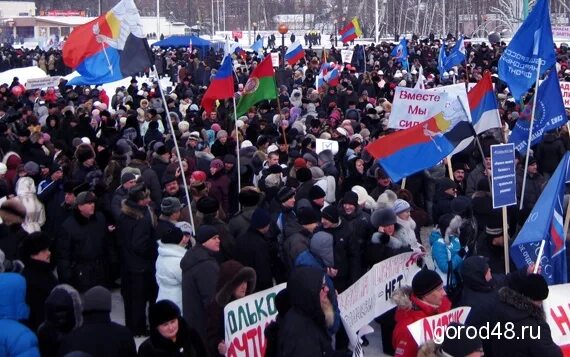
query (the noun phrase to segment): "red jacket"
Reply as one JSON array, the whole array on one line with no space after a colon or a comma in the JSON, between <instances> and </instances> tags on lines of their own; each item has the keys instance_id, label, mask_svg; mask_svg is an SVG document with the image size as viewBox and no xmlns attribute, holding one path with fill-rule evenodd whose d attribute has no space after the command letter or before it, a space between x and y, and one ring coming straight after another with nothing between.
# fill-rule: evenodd
<instances>
[{"instance_id":1,"label":"red jacket","mask_svg":"<svg viewBox=\"0 0 570 357\"><path fill-rule=\"evenodd\" d=\"M451 303L447 297L444 298L440 307L436 308L427 304L413 295L410 290L401 290L399 299L395 296L394 300L399 305L395 315L396 324L392 338L392 343L395 349L395 357L416 357L419 348L407 327L410 324L426 317L439 314L451 310Z\"/></svg>"}]
</instances>

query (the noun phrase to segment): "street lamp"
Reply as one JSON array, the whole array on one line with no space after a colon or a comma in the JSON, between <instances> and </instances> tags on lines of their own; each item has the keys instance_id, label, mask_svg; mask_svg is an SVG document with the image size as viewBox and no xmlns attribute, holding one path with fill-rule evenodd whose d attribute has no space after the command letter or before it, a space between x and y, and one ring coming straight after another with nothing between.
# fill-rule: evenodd
<instances>
[{"instance_id":1,"label":"street lamp","mask_svg":"<svg viewBox=\"0 0 570 357\"><path fill-rule=\"evenodd\" d=\"M278 27L278 31L282 36L282 44L281 48L282 56L282 64L284 68L285 66L285 58L284 60L285 52L285 45L284 47L285 40L285 36L288 32L288 27L287 25L282 23Z\"/></svg>"},{"instance_id":2,"label":"street lamp","mask_svg":"<svg viewBox=\"0 0 570 357\"><path fill-rule=\"evenodd\" d=\"M334 26L334 46L336 47L338 46L337 39L338 41L337 30L337 26L338 20L336 19L335 18L333 22Z\"/></svg>"}]
</instances>

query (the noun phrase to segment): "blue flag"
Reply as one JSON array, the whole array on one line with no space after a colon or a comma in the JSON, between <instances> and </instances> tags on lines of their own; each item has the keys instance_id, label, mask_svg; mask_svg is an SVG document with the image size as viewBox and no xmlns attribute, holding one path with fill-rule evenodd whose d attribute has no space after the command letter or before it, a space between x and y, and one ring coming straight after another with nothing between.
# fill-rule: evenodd
<instances>
[{"instance_id":1,"label":"blue flag","mask_svg":"<svg viewBox=\"0 0 570 357\"><path fill-rule=\"evenodd\" d=\"M558 128L567 123L567 118L556 72L551 72L539 87L538 92L537 105L533 127L531 146L535 145L541 142L545 132ZM528 134L532 110L532 105L533 101L532 98L522 111L520 116L515 125L509 139L509 143L514 143L516 150L522 153L526 153L527 149Z\"/></svg>"},{"instance_id":2,"label":"blue flag","mask_svg":"<svg viewBox=\"0 0 570 357\"><path fill-rule=\"evenodd\" d=\"M438 70L441 76L443 76L443 74L445 71L446 51L446 47L445 42L442 41L442 45L440 48L438 59Z\"/></svg>"},{"instance_id":3,"label":"blue flag","mask_svg":"<svg viewBox=\"0 0 570 357\"><path fill-rule=\"evenodd\" d=\"M538 200L524 225L510 248L510 254L517 267L521 269L536 261L541 242L546 239L543 255L540 262L542 274L549 285L567 283L567 265L565 241L563 226L564 222L563 200L570 156L568 151L554 173Z\"/></svg>"},{"instance_id":4,"label":"blue flag","mask_svg":"<svg viewBox=\"0 0 570 357\"><path fill-rule=\"evenodd\" d=\"M402 63L403 68L405 69L409 69L408 56L407 40L404 38L402 38L399 44L392 50L391 55L395 60L397 62Z\"/></svg>"},{"instance_id":5,"label":"blue flag","mask_svg":"<svg viewBox=\"0 0 570 357\"><path fill-rule=\"evenodd\" d=\"M466 53L464 44L464 40L463 35L451 50L451 52L445 57L444 64L444 70L447 71L451 69L451 68L464 62L466 58L465 55Z\"/></svg>"},{"instance_id":6,"label":"blue flag","mask_svg":"<svg viewBox=\"0 0 570 357\"><path fill-rule=\"evenodd\" d=\"M515 100L518 101L522 96L536 81L538 60L542 60L540 71L540 76L554 65L556 60L550 17L549 16L549 0L537 0L537 1L532 11L523 23L503 53L499 60L498 71L499 77L502 81L506 82Z\"/></svg>"},{"instance_id":7,"label":"blue flag","mask_svg":"<svg viewBox=\"0 0 570 357\"><path fill-rule=\"evenodd\" d=\"M251 47L251 50L259 54L262 51L263 47L263 38L262 36L259 40L255 41Z\"/></svg>"}]
</instances>

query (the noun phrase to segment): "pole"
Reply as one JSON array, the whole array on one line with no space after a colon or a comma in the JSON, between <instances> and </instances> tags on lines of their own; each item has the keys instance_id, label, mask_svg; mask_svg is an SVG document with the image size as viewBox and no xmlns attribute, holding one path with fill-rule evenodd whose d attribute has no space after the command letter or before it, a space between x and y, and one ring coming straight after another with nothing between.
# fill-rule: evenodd
<instances>
[{"instance_id":1,"label":"pole","mask_svg":"<svg viewBox=\"0 0 570 357\"><path fill-rule=\"evenodd\" d=\"M570 201L569 201L567 206L565 219L564 224L564 232L565 242L568 238L568 230L570 222Z\"/></svg>"},{"instance_id":2,"label":"pole","mask_svg":"<svg viewBox=\"0 0 570 357\"><path fill-rule=\"evenodd\" d=\"M450 156L448 156L446 162L447 160L447 165L449 177L453 182L454 180L452 164L452 157Z\"/></svg>"},{"instance_id":3,"label":"pole","mask_svg":"<svg viewBox=\"0 0 570 357\"><path fill-rule=\"evenodd\" d=\"M157 30L157 39L160 39L161 32L160 29L160 0L156 0L156 12Z\"/></svg>"},{"instance_id":4,"label":"pole","mask_svg":"<svg viewBox=\"0 0 570 357\"><path fill-rule=\"evenodd\" d=\"M214 0L212 0L211 5L211 36L212 40L215 32L214 17Z\"/></svg>"},{"instance_id":5,"label":"pole","mask_svg":"<svg viewBox=\"0 0 570 357\"><path fill-rule=\"evenodd\" d=\"M378 44L379 38L379 3L378 5L379 0L375 0L375 44ZM335 29L336 31L336 27L335 25Z\"/></svg>"},{"instance_id":6,"label":"pole","mask_svg":"<svg viewBox=\"0 0 570 357\"><path fill-rule=\"evenodd\" d=\"M164 92L160 82L157 70L155 65L153 65L153 69L156 76L164 107L166 112L167 118L168 127L170 131L172 136L180 170L181 174L188 207L190 214L190 218L193 234L195 237L196 233L196 228L194 223L193 214L191 206L191 201L183 166L179 148L178 143L176 139L174 129L170 117L170 112L166 103Z\"/></svg>"},{"instance_id":7,"label":"pole","mask_svg":"<svg viewBox=\"0 0 570 357\"><path fill-rule=\"evenodd\" d=\"M102 0L98 0L98 11L100 17L102 14Z\"/></svg>"},{"instance_id":8,"label":"pole","mask_svg":"<svg viewBox=\"0 0 570 357\"><path fill-rule=\"evenodd\" d=\"M502 209L503 230L504 248L505 270L506 275L510 272L510 269L509 244L508 226L507 221L507 208L505 205Z\"/></svg>"},{"instance_id":9,"label":"pole","mask_svg":"<svg viewBox=\"0 0 570 357\"><path fill-rule=\"evenodd\" d=\"M221 30L220 23L220 0L217 0L216 3L217 21L217 28L219 32Z\"/></svg>"},{"instance_id":10,"label":"pole","mask_svg":"<svg viewBox=\"0 0 570 357\"><path fill-rule=\"evenodd\" d=\"M248 40L250 47L252 43L251 34L251 0L248 0L247 4L247 8L248 14L247 12L248 30Z\"/></svg>"},{"instance_id":11,"label":"pole","mask_svg":"<svg viewBox=\"0 0 570 357\"><path fill-rule=\"evenodd\" d=\"M226 29L226 2L227 1L223 0L222 5L222 18L223 30L225 33Z\"/></svg>"},{"instance_id":12,"label":"pole","mask_svg":"<svg viewBox=\"0 0 570 357\"><path fill-rule=\"evenodd\" d=\"M527 145L527 149L525 163L522 188L521 199L519 209L522 210L524 201L525 193L526 182L527 172L529 160L531 141L532 137L534 120L535 116L535 112L538 94L540 74L541 62L541 57L538 58L537 73L535 87L535 91L533 101L533 105L529 130L529 133Z\"/></svg>"},{"instance_id":13,"label":"pole","mask_svg":"<svg viewBox=\"0 0 570 357\"><path fill-rule=\"evenodd\" d=\"M445 1L447 0L442 0L442 28L443 38L447 38L446 29L446 18Z\"/></svg>"},{"instance_id":14,"label":"pole","mask_svg":"<svg viewBox=\"0 0 570 357\"><path fill-rule=\"evenodd\" d=\"M239 137L237 125L237 110L235 96L233 98L234 114L235 126L236 146L237 152L236 150L237 160L237 168L238 188L238 194L240 190L241 192L241 181L240 160L240 150Z\"/></svg>"},{"instance_id":15,"label":"pole","mask_svg":"<svg viewBox=\"0 0 570 357\"><path fill-rule=\"evenodd\" d=\"M406 185L407 177L404 177L402 180L401 189L404 190Z\"/></svg>"}]
</instances>

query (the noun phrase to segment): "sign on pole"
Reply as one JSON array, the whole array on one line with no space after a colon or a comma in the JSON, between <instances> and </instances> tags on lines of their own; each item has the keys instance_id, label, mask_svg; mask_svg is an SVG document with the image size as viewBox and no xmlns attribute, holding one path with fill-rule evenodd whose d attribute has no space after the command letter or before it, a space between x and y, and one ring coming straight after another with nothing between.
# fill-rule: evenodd
<instances>
[{"instance_id":1,"label":"sign on pole","mask_svg":"<svg viewBox=\"0 0 570 357\"><path fill-rule=\"evenodd\" d=\"M279 67L280 63L279 57L279 53L277 52L272 52L271 54L272 66L275 67Z\"/></svg>"},{"instance_id":2,"label":"sign on pole","mask_svg":"<svg viewBox=\"0 0 570 357\"><path fill-rule=\"evenodd\" d=\"M316 143L315 152L318 154L323 151L326 150L331 150L334 156L339 150L339 146L338 141L323 139L316 139Z\"/></svg>"},{"instance_id":3,"label":"sign on pole","mask_svg":"<svg viewBox=\"0 0 570 357\"><path fill-rule=\"evenodd\" d=\"M389 128L396 129L404 129L412 127L421 123L435 115L442 112L447 101L448 93L437 93L433 91L402 87L396 87L394 97L394 101L389 120Z\"/></svg>"},{"instance_id":4,"label":"sign on pole","mask_svg":"<svg viewBox=\"0 0 570 357\"><path fill-rule=\"evenodd\" d=\"M348 49L346 50L341 50L341 55L343 63L348 63L349 65L352 61L353 53L355 52L352 50L348 50Z\"/></svg>"},{"instance_id":5,"label":"sign on pole","mask_svg":"<svg viewBox=\"0 0 570 357\"><path fill-rule=\"evenodd\" d=\"M491 159L492 173L491 175L492 183L491 187L493 208L499 208L517 204L516 189L515 149L515 148L513 143L508 144L491 145Z\"/></svg>"}]
</instances>

